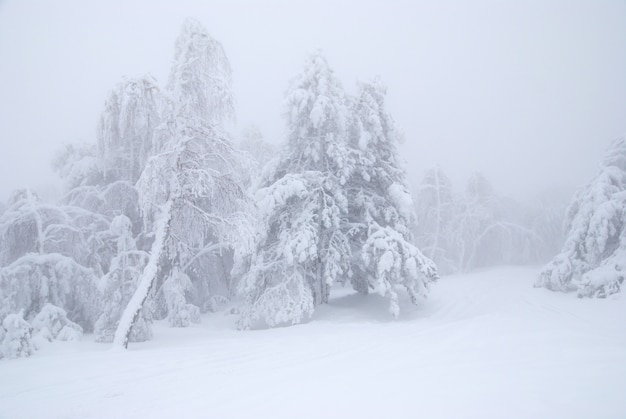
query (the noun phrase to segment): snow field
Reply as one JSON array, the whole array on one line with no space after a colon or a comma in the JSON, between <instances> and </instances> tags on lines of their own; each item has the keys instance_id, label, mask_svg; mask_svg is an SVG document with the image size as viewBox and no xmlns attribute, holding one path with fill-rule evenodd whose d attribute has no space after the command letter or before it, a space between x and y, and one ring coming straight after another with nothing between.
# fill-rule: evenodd
<instances>
[{"instance_id":1,"label":"snow field","mask_svg":"<svg viewBox=\"0 0 626 419\"><path fill-rule=\"evenodd\" d=\"M203 324L188 328L169 328L166 323L156 325L152 342L130 344L128 351L111 351L111 345L93 343L89 334L80 342L55 342L38 351L32 358L0 361L0 418L203 418L385 417L490 418L616 418L626 417L626 300L619 294L607 299L578 299L573 295L532 288L537 269L507 267L440 279L428 299L415 308L401 291L401 315L395 322L388 312L388 300L377 295L359 296L347 288L334 291L329 304L318 307L311 322L293 327L250 331L235 331L235 315L215 314L204 317Z\"/></svg>"}]
</instances>

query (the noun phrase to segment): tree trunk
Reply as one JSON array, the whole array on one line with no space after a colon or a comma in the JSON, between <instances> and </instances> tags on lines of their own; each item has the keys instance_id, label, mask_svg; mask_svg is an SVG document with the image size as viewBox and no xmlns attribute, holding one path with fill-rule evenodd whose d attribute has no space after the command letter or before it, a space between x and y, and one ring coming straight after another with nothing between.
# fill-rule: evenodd
<instances>
[{"instance_id":1,"label":"tree trunk","mask_svg":"<svg viewBox=\"0 0 626 419\"><path fill-rule=\"evenodd\" d=\"M159 269L159 263L169 231L172 214L172 201L168 200L162 207L160 216L156 224L155 239L153 243L149 259L140 279L137 289L124 311L120 319L120 322L116 330L113 343L114 347L120 349L126 349L132 328L140 313L154 283Z\"/></svg>"}]
</instances>

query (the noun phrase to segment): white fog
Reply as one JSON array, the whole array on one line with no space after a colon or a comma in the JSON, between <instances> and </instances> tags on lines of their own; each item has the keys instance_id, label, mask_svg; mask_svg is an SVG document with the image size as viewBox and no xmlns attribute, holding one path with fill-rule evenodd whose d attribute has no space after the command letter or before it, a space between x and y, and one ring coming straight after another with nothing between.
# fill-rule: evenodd
<instances>
[{"instance_id":1,"label":"white fog","mask_svg":"<svg viewBox=\"0 0 626 419\"><path fill-rule=\"evenodd\" d=\"M626 269L626 3L619 1L280 1L0 1L0 418L247 417L521 417L616 418L626 416L626 300L622 291Z\"/></svg>"}]
</instances>

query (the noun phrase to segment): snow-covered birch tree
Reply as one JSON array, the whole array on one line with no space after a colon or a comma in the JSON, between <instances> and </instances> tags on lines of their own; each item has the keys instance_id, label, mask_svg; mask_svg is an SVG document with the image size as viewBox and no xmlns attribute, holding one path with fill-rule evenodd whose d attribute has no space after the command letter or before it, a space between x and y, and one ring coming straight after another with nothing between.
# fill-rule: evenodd
<instances>
[{"instance_id":1,"label":"snow-covered birch tree","mask_svg":"<svg viewBox=\"0 0 626 419\"><path fill-rule=\"evenodd\" d=\"M167 89L171 97L174 116L186 118L195 117L207 124L219 125L228 120L234 118L234 100L231 87L232 81L232 73L230 64L221 44L210 36L205 27L199 22L192 18L187 18L183 24L181 32L176 41L174 59L168 82Z\"/></svg>"},{"instance_id":2,"label":"snow-covered birch tree","mask_svg":"<svg viewBox=\"0 0 626 419\"><path fill-rule=\"evenodd\" d=\"M176 43L175 59L169 83L172 101L172 112L155 133L155 138L169 139L157 154L149 160L137 184L146 231L154 231L154 240L148 261L135 292L123 314L115 334L114 345L126 347L132 326L136 320L157 279L165 280L164 289L168 303L170 323L176 326L186 326L198 307L180 301L185 299L184 292L188 287L189 271L184 272L199 257L226 251L248 236L249 222L249 200L244 190L245 164L242 153L233 147L221 124L232 116L232 94L230 90L230 67L219 43L211 38L203 27L195 20L187 19Z\"/></svg>"},{"instance_id":3,"label":"snow-covered birch tree","mask_svg":"<svg viewBox=\"0 0 626 419\"><path fill-rule=\"evenodd\" d=\"M161 92L153 77L148 75L138 78L125 78L115 86L105 103L105 108L101 116L98 127L98 156L102 173L107 181L124 180L134 184L138 179L149 157L153 155L159 148L160 144L154 144L154 130L161 122L161 109L164 105Z\"/></svg>"},{"instance_id":4,"label":"snow-covered birch tree","mask_svg":"<svg viewBox=\"0 0 626 419\"><path fill-rule=\"evenodd\" d=\"M22 310L27 320L33 318L46 303L51 303L66 310L71 318L89 332L92 328L99 307L95 299L95 279L101 271L101 266L95 262L89 244L91 239L103 228L108 228L107 221L96 214L74 207L56 206L40 202L36 195L29 190L15 191L10 200L8 208L0 218L0 320L6 315Z\"/></svg>"},{"instance_id":5,"label":"snow-covered birch tree","mask_svg":"<svg viewBox=\"0 0 626 419\"><path fill-rule=\"evenodd\" d=\"M453 252L454 239L452 235L452 225L455 214L455 201L451 181L439 166L428 169L415 194L418 221L415 231L417 244L424 253L435 263L440 274L449 274L457 271L457 267Z\"/></svg>"}]
</instances>

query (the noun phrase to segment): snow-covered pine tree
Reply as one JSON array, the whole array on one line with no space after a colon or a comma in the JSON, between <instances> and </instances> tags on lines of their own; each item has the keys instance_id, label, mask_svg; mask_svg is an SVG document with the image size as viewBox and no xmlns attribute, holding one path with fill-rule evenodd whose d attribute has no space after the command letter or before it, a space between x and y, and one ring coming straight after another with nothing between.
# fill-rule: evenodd
<instances>
[{"instance_id":1,"label":"snow-covered pine tree","mask_svg":"<svg viewBox=\"0 0 626 419\"><path fill-rule=\"evenodd\" d=\"M315 306L328 302L330 284L350 274L351 255L345 224L348 207L345 185L352 171L348 156L346 134L347 110L343 88L320 52L307 59L304 70L292 83L286 97L287 108L288 140L286 148L272 171L262 183L257 195L260 217L259 227L249 269L242 279L241 290L246 302L240 321L240 328L254 327L258 323L270 326L299 323L312 315Z\"/></svg>"},{"instance_id":2,"label":"snow-covered pine tree","mask_svg":"<svg viewBox=\"0 0 626 419\"><path fill-rule=\"evenodd\" d=\"M385 108L386 89L378 78L372 82L360 84L357 96L352 100L352 114L350 134L351 156L355 164L347 186L349 206L350 241L353 254L351 283L356 290L366 293L373 289L390 300L390 311L396 318L399 314L398 296L395 287L400 284L406 289L413 303L417 303L418 296L425 297L430 286L438 277L434 263L422 254L414 244L411 230L415 219L414 204L407 186L405 172L401 167L396 148L400 137L393 120Z\"/></svg>"},{"instance_id":3,"label":"snow-covered pine tree","mask_svg":"<svg viewBox=\"0 0 626 419\"><path fill-rule=\"evenodd\" d=\"M149 157L153 155L160 145L153 143L154 130L161 122L161 110L164 105L160 90L155 80L151 76L147 75L139 78L125 78L115 86L105 103L105 108L101 116L98 127L98 155L102 173L107 181L124 180L134 184L139 177Z\"/></svg>"},{"instance_id":4,"label":"snow-covered pine tree","mask_svg":"<svg viewBox=\"0 0 626 419\"><path fill-rule=\"evenodd\" d=\"M415 230L417 244L424 253L435 263L440 274L449 274L458 271L453 253L453 247L454 239L452 235L452 225L456 207L451 181L439 166L428 169L415 195L417 199L416 203L418 224Z\"/></svg>"},{"instance_id":5,"label":"snow-covered pine tree","mask_svg":"<svg viewBox=\"0 0 626 419\"><path fill-rule=\"evenodd\" d=\"M236 244L248 237L250 203L243 186L246 174L244 154L232 146L230 139L220 124L233 116L232 95L230 88L230 67L220 44L211 38L203 27L195 20L187 19L176 43L175 59L169 82L173 111L155 133L155 138L169 139L158 154L150 159L137 184L146 231L155 232L150 256L135 292L123 314L115 334L114 345L126 348L131 330L158 276L162 280L169 277L166 291L176 290L181 295L188 285L174 282L186 281L199 268L192 265L205 258L226 253ZM178 295L171 294L169 308L177 312L169 312L168 316L174 325L181 326L188 324L185 319L194 318L197 307L180 303ZM202 281L225 281L203 273L197 277Z\"/></svg>"},{"instance_id":6,"label":"snow-covered pine tree","mask_svg":"<svg viewBox=\"0 0 626 419\"><path fill-rule=\"evenodd\" d=\"M567 211L565 224L566 240L562 250L541 272L535 286L547 288L554 291L566 291L578 288L579 297L606 297L620 291L623 284L626 270L626 139L620 138L613 141L609 148L599 173L586 186L579 190Z\"/></svg>"}]
</instances>

